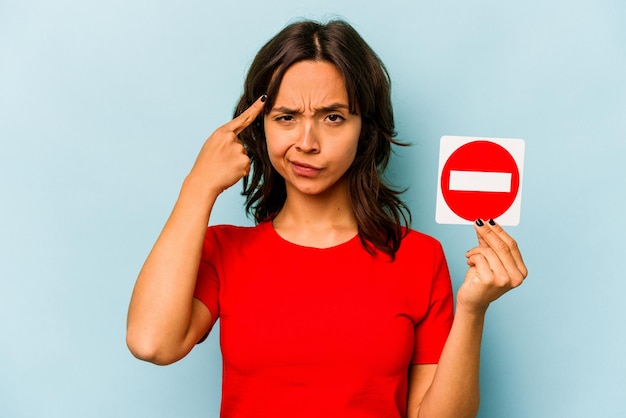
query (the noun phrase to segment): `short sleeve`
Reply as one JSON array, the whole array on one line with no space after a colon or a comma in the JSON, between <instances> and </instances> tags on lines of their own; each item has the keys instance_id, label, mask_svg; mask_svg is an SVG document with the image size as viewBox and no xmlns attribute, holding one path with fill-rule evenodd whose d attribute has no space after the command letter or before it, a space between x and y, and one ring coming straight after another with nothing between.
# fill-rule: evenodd
<instances>
[{"instance_id":1,"label":"short sleeve","mask_svg":"<svg viewBox=\"0 0 626 418\"><path fill-rule=\"evenodd\" d=\"M428 308L425 317L415 326L415 349L411 364L437 364L453 323L454 310L453 294L449 271L441 245L437 245L433 259L432 278Z\"/></svg>"},{"instance_id":2,"label":"short sleeve","mask_svg":"<svg viewBox=\"0 0 626 418\"><path fill-rule=\"evenodd\" d=\"M208 230L205 238L195 286L194 297L200 300L209 310L212 316L212 326L219 316L219 291L220 285L219 278L215 264L217 255L215 250L217 247L214 235Z\"/></svg>"}]
</instances>

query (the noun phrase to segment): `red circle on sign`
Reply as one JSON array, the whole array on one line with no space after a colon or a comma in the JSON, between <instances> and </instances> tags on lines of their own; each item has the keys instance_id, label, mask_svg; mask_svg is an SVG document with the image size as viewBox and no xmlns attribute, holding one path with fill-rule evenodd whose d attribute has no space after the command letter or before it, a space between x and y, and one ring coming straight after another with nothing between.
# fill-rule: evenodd
<instances>
[{"instance_id":1,"label":"red circle on sign","mask_svg":"<svg viewBox=\"0 0 626 418\"><path fill-rule=\"evenodd\" d=\"M495 143L488 141L474 141L463 145L454 151L447 160L442 170L441 179L441 188L443 197L448 206L455 214L464 219L471 221L478 219L490 219L499 217L507 211L516 198L519 188L519 171L515 160L505 148ZM484 191L481 185L477 185L476 190L450 190L450 175L451 171L506 173L511 173L511 184L508 192L498 191Z\"/></svg>"}]
</instances>

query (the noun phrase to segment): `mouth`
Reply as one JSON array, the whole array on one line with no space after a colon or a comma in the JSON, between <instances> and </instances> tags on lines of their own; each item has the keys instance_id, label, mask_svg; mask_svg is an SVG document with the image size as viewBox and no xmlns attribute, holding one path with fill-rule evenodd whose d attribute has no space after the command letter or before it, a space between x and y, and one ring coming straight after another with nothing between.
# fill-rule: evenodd
<instances>
[{"instance_id":1,"label":"mouth","mask_svg":"<svg viewBox=\"0 0 626 418\"><path fill-rule=\"evenodd\" d=\"M295 161L290 161L293 169L294 173L300 176L308 177L312 177L316 175L322 169L312 165L303 162Z\"/></svg>"},{"instance_id":2,"label":"mouth","mask_svg":"<svg viewBox=\"0 0 626 418\"><path fill-rule=\"evenodd\" d=\"M321 169L313 165L302 162L296 161L291 161L291 163L295 166L296 166L309 169L319 170Z\"/></svg>"}]
</instances>

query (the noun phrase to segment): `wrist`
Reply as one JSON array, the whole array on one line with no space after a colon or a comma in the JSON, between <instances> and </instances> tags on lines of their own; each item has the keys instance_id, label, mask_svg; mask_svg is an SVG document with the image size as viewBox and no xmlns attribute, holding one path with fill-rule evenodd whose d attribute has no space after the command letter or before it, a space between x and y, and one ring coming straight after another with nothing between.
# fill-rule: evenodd
<instances>
[{"instance_id":1,"label":"wrist","mask_svg":"<svg viewBox=\"0 0 626 418\"><path fill-rule=\"evenodd\" d=\"M177 206L187 207L190 211L194 208L193 210L199 210L210 215L211 210L217 199L217 198L221 191L212 186L202 179L190 175L185 178L181 187L177 201Z\"/></svg>"},{"instance_id":2,"label":"wrist","mask_svg":"<svg viewBox=\"0 0 626 418\"><path fill-rule=\"evenodd\" d=\"M223 190L219 187L212 184L204 178L196 176L192 172L185 177L181 190L181 195L189 195L197 197L202 197L204 196L214 201Z\"/></svg>"},{"instance_id":3,"label":"wrist","mask_svg":"<svg viewBox=\"0 0 626 418\"><path fill-rule=\"evenodd\" d=\"M469 306L461 301L457 299L457 302L455 312L455 316L461 315L468 318L472 318L476 319L483 320L486 315L487 310L489 305L480 306L472 305Z\"/></svg>"}]
</instances>

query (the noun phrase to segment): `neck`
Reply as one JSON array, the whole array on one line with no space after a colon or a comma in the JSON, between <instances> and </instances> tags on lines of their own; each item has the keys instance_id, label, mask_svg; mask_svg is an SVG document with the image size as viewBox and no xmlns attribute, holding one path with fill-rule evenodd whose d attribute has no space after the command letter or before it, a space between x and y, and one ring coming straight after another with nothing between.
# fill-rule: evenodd
<instances>
[{"instance_id":1,"label":"neck","mask_svg":"<svg viewBox=\"0 0 626 418\"><path fill-rule=\"evenodd\" d=\"M298 244L322 248L337 245L351 239L358 232L358 226L351 207L346 187L337 187L321 195L309 195L287 191L287 197L284 205L273 221L275 230L287 240Z\"/></svg>"}]
</instances>

